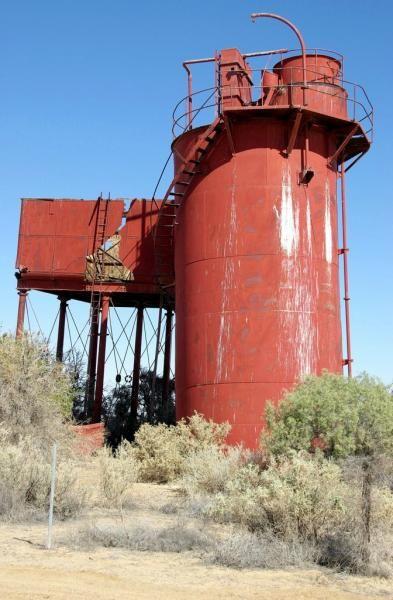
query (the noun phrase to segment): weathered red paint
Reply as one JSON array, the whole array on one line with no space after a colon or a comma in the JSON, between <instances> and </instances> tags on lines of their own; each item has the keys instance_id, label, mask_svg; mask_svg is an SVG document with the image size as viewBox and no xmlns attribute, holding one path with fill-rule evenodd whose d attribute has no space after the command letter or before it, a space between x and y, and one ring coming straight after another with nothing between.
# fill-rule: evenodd
<instances>
[{"instance_id":1,"label":"weathered red paint","mask_svg":"<svg viewBox=\"0 0 393 600\"><path fill-rule=\"evenodd\" d=\"M251 89L249 83L251 80L251 71L248 64L237 49L226 49L221 51L220 60L220 68L222 92L221 96L223 108L236 107L241 107L243 104L251 101Z\"/></svg>"},{"instance_id":2,"label":"weathered red paint","mask_svg":"<svg viewBox=\"0 0 393 600\"><path fill-rule=\"evenodd\" d=\"M72 429L76 436L74 442L74 447L77 453L81 455L89 455L103 447L105 442L105 431L103 423L94 423L86 425L81 425L73 426Z\"/></svg>"}]
</instances>

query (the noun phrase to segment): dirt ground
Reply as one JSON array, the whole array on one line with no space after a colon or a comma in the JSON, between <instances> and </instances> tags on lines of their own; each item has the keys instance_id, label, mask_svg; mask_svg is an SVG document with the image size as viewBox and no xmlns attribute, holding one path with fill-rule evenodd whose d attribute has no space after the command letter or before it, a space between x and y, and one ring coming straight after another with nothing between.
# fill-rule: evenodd
<instances>
[{"instance_id":1,"label":"dirt ground","mask_svg":"<svg viewBox=\"0 0 393 600\"><path fill-rule=\"evenodd\" d=\"M207 565L196 555L190 552L181 554L168 553L136 552L113 548L104 549L74 550L65 540L76 530L89 522L99 523L117 516L98 508L81 519L55 523L54 534L54 547L51 551L45 550L46 522L22 524L0 523L0 600L105 600L146 599L163 600L192 599L225 600L231 599L296 600L343 600L393 598L392 583L384 580L342 575L323 569L295 570L239 570ZM170 486L157 486L146 484L137 484L135 494L135 507L126 515L131 523L142 519L154 523L174 518L159 511L159 507L170 501L174 493Z\"/></svg>"}]
</instances>

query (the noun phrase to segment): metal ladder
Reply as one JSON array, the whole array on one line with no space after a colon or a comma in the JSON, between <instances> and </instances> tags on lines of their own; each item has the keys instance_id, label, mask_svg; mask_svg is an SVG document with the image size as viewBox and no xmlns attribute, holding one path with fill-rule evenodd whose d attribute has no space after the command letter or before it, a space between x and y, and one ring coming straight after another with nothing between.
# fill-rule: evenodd
<instances>
[{"instance_id":1,"label":"metal ladder","mask_svg":"<svg viewBox=\"0 0 393 600\"><path fill-rule=\"evenodd\" d=\"M97 274L99 280L104 274L104 253L98 251L105 242L106 231L108 216L108 207L110 199L104 200L101 195L96 202L98 202L97 213L96 227L95 236L96 256L97 256L95 273ZM96 276L93 281L93 287L96 278Z\"/></svg>"},{"instance_id":2,"label":"metal ladder","mask_svg":"<svg viewBox=\"0 0 393 600\"><path fill-rule=\"evenodd\" d=\"M223 125L223 118L219 115L197 140L185 158L168 188L162 201L153 233L155 261L155 277L160 287L165 290L174 286L175 275L173 258L174 242L174 233L177 223L176 218L179 210L187 194L189 188L194 178L199 172L198 167L211 148L214 141L221 130Z\"/></svg>"},{"instance_id":3,"label":"metal ladder","mask_svg":"<svg viewBox=\"0 0 393 600\"><path fill-rule=\"evenodd\" d=\"M94 235L93 252L94 258L94 275L91 284L90 309L89 316L89 339L93 330L97 331L99 336L99 324L101 304L101 290L96 288L97 279L99 282L104 274L104 253L97 251L102 247L105 242L108 215L108 211L110 199L104 200L101 195L97 200L97 209L96 223ZM88 405L85 406L86 416L90 416L93 409L95 379L91 382L87 381L88 389L87 387ZM88 363L88 370L91 368Z\"/></svg>"},{"instance_id":4,"label":"metal ladder","mask_svg":"<svg viewBox=\"0 0 393 600\"><path fill-rule=\"evenodd\" d=\"M94 236L94 245L93 249L94 263L94 274L91 286L91 302L95 299L100 300L100 292L95 291L95 283L103 278L104 274L104 253L99 251L105 242L108 214L109 199L104 200L101 195L97 200L97 211L96 224Z\"/></svg>"}]
</instances>

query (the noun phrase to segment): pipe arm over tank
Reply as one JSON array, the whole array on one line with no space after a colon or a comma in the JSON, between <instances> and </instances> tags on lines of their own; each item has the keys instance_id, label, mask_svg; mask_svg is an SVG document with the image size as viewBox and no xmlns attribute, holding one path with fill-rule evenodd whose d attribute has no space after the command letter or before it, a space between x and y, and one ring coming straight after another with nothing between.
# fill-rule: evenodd
<instances>
[{"instance_id":1,"label":"pipe arm over tank","mask_svg":"<svg viewBox=\"0 0 393 600\"><path fill-rule=\"evenodd\" d=\"M303 80L304 90L303 92L304 104L306 104L305 99L305 89L307 85L306 60L306 47L304 39L299 29L290 21L284 17L273 13L253 13L250 15L253 22L255 22L257 18L269 18L277 20L282 22L288 26L296 35L299 41L301 47L302 55Z\"/></svg>"}]
</instances>

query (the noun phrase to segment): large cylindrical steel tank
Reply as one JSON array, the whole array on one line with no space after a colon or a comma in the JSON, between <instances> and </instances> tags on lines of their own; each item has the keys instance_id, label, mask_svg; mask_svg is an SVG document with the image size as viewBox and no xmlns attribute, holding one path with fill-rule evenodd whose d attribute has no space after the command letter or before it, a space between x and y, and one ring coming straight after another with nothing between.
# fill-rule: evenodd
<instances>
[{"instance_id":1,"label":"large cylindrical steel tank","mask_svg":"<svg viewBox=\"0 0 393 600\"><path fill-rule=\"evenodd\" d=\"M271 113L264 115L239 115L231 124L231 140L223 130L201 167L201 172L178 212L175 251L176 287L176 394L178 419L197 411L217 422L229 421L232 425L230 443L242 442L250 448L257 447L264 420L264 412L267 401L275 402L306 375L323 371L342 372L342 353L339 294L336 183L336 170L327 165L336 148L334 134L322 123L313 123L307 128L309 139L308 161L315 173L308 185L299 184L299 173L304 162L305 132L299 134L296 145L288 158L283 152L288 140L288 122ZM174 141L175 150L184 157L204 128L186 132Z\"/></svg>"}]
</instances>

